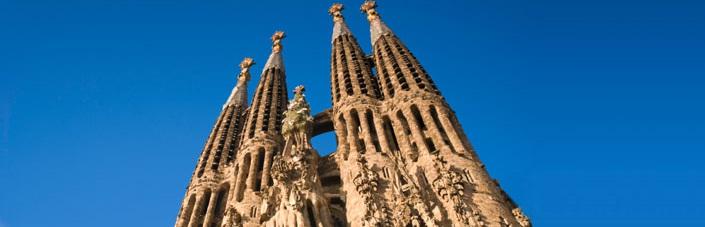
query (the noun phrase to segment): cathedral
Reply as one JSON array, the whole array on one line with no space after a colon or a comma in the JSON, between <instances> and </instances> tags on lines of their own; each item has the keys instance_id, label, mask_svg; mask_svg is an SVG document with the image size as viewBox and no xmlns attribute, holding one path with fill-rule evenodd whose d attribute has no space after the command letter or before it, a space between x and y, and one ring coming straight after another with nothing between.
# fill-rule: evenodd
<instances>
[{"instance_id":1,"label":"cathedral","mask_svg":"<svg viewBox=\"0 0 705 227\"><path fill-rule=\"evenodd\" d=\"M331 108L319 113L311 113L303 85L293 88L293 98L289 100L283 56L283 32L276 32L272 37L272 51L263 67L252 101L248 103L247 84L251 77L249 70L255 62L247 57L241 62L236 84L221 111L201 153L187 188L175 223L175 227L239 227L266 226L270 227L405 226L493 226L531 227L530 220L488 173L466 136L457 118L428 73L407 47L382 20L374 1L367 1L360 7L370 25L372 53L364 53L355 37L348 28L342 15L342 4L334 4L328 11L333 21L330 68ZM312 137L331 131L335 133L337 145L335 152L321 157L310 143Z\"/></svg>"}]
</instances>

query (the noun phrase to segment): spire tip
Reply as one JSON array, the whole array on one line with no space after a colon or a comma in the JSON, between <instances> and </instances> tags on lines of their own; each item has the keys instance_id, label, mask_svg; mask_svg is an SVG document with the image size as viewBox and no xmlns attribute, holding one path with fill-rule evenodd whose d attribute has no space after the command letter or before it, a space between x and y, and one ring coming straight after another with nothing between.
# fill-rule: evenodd
<instances>
[{"instance_id":1,"label":"spire tip","mask_svg":"<svg viewBox=\"0 0 705 227\"><path fill-rule=\"evenodd\" d=\"M277 31L272 35L271 39L273 43L273 48L272 46L273 52L278 53L280 52L282 47L280 42L281 42L282 39L285 38L285 33L282 31Z\"/></svg>"},{"instance_id":2,"label":"spire tip","mask_svg":"<svg viewBox=\"0 0 705 227\"><path fill-rule=\"evenodd\" d=\"M332 17L333 15L333 20L336 22L341 21L343 20L342 11L344 9L343 4L339 3L335 3L329 8L328 12Z\"/></svg>"},{"instance_id":3,"label":"spire tip","mask_svg":"<svg viewBox=\"0 0 705 227\"><path fill-rule=\"evenodd\" d=\"M255 63L252 58L248 57L247 57L243 59L239 65L240 69L243 71L249 70L250 67L255 64Z\"/></svg>"},{"instance_id":4,"label":"spire tip","mask_svg":"<svg viewBox=\"0 0 705 227\"><path fill-rule=\"evenodd\" d=\"M360 9L362 12L367 14L367 18L369 21L373 21L374 20L379 19L379 15L376 10L377 5L375 1L370 0L366 0L361 6Z\"/></svg>"}]
</instances>

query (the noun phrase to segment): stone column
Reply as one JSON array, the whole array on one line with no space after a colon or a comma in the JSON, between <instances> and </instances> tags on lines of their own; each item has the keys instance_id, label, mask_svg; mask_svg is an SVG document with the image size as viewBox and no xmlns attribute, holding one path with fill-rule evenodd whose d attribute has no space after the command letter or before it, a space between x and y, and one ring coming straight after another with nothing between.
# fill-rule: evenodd
<instances>
[{"instance_id":1,"label":"stone column","mask_svg":"<svg viewBox=\"0 0 705 227\"><path fill-rule=\"evenodd\" d=\"M344 112L344 117L346 120L347 137L348 143L347 143L350 147L350 151L348 152L358 152L358 145L357 141L359 140L357 133L354 131L358 129L354 127L353 128L352 118L350 113L348 112Z\"/></svg>"},{"instance_id":2,"label":"stone column","mask_svg":"<svg viewBox=\"0 0 705 227\"><path fill-rule=\"evenodd\" d=\"M364 109L364 112L358 111L358 117L360 121L360 125L362 129L362 133L365 141L365 153L374 151L377 149L376 148L373 142L371 134L371 130L367 122L367 118L366 113L367 109Z\"/></svg>"},{"instance_id":3,"label":"stone column","mask_svg":"<svg viewBox=\"0 0 705 227\"><path fill-rule=\"evenodd\" d=\"M247 181L247 188L250 189L254 189L254 186L256 181L257 175L257 167L259 156L259 149L252 149L252 151L250 155L251 159L250 162L251 162L249 167Z\"/></svg>"},{"instance_id":4,"label":"stone column","mask_svg":"<svg viewBox=\"0 0 705 227\"><path fill-rule=\"evenodd\" d=\"M265 160L262 173L260 189L263 189L268 186L269 181L271 180L268 176L270 175L269 174L273 159L274 150L276 150L276 147L267 147L264 156Z\"/></svg>"},{"instance_id":5,"label":"stone column","mask_svg":"<svg viewBox=\"0 0 705 227\"><path fill-rule=\"evenodd\" d=\"M409 126L411 130L412 136L416 142L417 143L417 147L419 147L421 153L427 154L430 152L428 147L426 146L424 134L423 133L419 127L413 115L408 108L403 108L402 112L406 119Z\"/></svg>"},{"instance_id":6,"label":"stone column","mask_svg":"<svg viewBox=\"0 0 705 227\"><path fill-rule=\"evenodd\" d=\"M347 132L346 125L343 124L338 117L339 116L331 116L335 125L336 137L338 141L338 150L342 150L344 151L349 150L349 145L348 147L349 142L347 142Z\"/></svg>"},{"instance_id":7,"label":"stone column","mask_svg":"<svg viewBox=\"0 0 705 227\"><path fill-rule=\"evenodd\" d=\"M208 198L210 202L207 208L206 217L205 215L203 227L204 226L209 227L213 221L215 208L218 198L217 197L219 193L219 191L215 190L217 191L212 192L210 198Z\"/></svg>"},{"instance_id":8,"label":"stone column","mask_svg":"<svg viewBox=\"0 0 705 227\"><path fill-rule=\"evenodd\" d=\"M374 112L372 113L374 118L373 124L377 132L378 140L380 144L382 151L379 151L385 153L390 154L391 152L389 145L390 144L387 137L386 132L383 125L384 125L382 118L380 115Z\"/></svg>"},{"instance_id":9,"label":"stone column","mask_svg":"<svg viewBox=\"0 0 705 227\"><path fill-rule=\"evenodd\" d=\"M198 225L198 217L200 214L201 209L205 209L201 206L203 206L203 201L204 197L203 192L199 190L196 197L196 202L194 203L194 207L192 211L190 219L190 223L187 223L188 227L201 227L199 226ZM210 198L206 198L204 199L208 199Z\"/></svg>"},{"instance_id":10,"label":"stone column","mask_svg":"<svg viewBox=\"0 0 705 227\"><path fill-rule=\"evenodd\" d=\"M448 115L446 111L439 108L435 110L438 112L438 118L446 131L451 143L455 147L455 151L459 153L466 153L470 155L474 158L475 154L472 154L469 147L466 149L463 145L463 140L453 124L450 120Z\"/></svg>"},{"instance_id":11,"label":"stone column","mask_svg":"<svg viewBox=\"0 0 705 227\"><path fill-rule=\"evenodd\" d=\"M441 131L436 124L433 117L430 114L430 106L424 105L419 106L419 111L425 124L430 131L430 135L434 141L436 146L440 151L442 147L445 150L449 150L449 146L446 142Z\"/></svg>"},{"instance_id":12,"label":"stone column","mask_svg":"<svg viewBox=\"0 0 705 227\"><path fill-rule=\"evenodd\" d=\"M241 195L243 194L243 190L245 190L246 182L246 178L248 177L249 169L245 169L245 166L249 166L244 163L244 162L240 164L236 181L235 182L235 191L234 189L235 195L235 199L238 201L242 200L241 199Z\"/></svg>"}]
</instances>

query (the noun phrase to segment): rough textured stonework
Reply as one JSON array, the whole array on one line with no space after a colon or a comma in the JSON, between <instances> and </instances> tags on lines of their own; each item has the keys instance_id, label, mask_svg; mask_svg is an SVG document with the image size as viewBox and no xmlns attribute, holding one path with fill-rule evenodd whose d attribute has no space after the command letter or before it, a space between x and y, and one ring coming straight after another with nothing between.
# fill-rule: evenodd
<instances>
[{"instance_id":1,"label":"rough textured stonework","mask_svg":"<svg viewBox=\"0 0 705 227\"><path fill-rule=\"evenodd\" d=\"M370 55L365 54L344 21L341 4L335 4L328 10L333 18L331 62L331 86L332 108L312 116L302 86L296 87L294 99L288 101L281 42L285 33L277 31L272 37L272 52L264 67L252 102L247 106L247 83L250 77L249 69L254 63L250 58L243 60L237 83L217 120L198 161L176 220L176 227L293 226L317 227L340 226L502 226L525 227L531 226L530 220L489 175L467 138L455 115L426 71L410 51L381 19L374 2L366 1L361 8L370 24L372 51ZM310 138L329 131L335 131L338 148L328 156L321 157L310 144Z\"/></svg>"}]
</instances>

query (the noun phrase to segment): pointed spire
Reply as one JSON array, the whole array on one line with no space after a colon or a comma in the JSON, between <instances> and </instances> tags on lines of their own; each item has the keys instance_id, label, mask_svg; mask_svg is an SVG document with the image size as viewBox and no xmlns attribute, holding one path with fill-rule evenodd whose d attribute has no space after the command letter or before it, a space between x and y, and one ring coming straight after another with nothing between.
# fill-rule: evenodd
<instances>
[{"instance_id":1,"label":"pointed spire","mask_svg":"<svg viewBox=\"0 0 705 227\"><path fill-rule=\"evenodd\" d=\"M263 72L270 68L278 68L283 71L284 71L284 67L282 57L280 53L282 50L281 40L285 37L285 35L283 31L277 31L271 36L272 42L272 52L269 57L264 67Z\"/></svg>"},{"instance_id":2,"label":"pointed spire","mask_svg":"<svg viewBox=\"0 0 705 227\"><path fill-rule=\"evenodd\" d=\"M373 44L383 35L392 33L391 29L388 28L387 25L382 22L379 15L376 10L377 5L375 1L368 0L364 2L360 8L362 12L367 14L367 18L370 23L371 40Z\"/></svg>"},{"instance_id":3,"label":"pointed spire","mask_svg":"<svg viewBox=\"0 0 705 227\"><path fill-rule=\"evenodd\" d=\"M247 84L251 77L249 70L251 66L255 64L255 63L252 59L248 57L243 59L243 60L239 65L241 70L238 76L237 82L223 108L224 110L228 106L232 105L236 105L247 106Z\"/></svg>"},{"instance_id":4,"label":"pointed spire","mask_svg":"<svg viewBox=\"0 0 705 227\"><path fill-rule=\"evenodd\" d=\"M331 16L333 17L334 25L332 39L331 43L332 42L338 37L342 35L352 34L351 33L348 27L344 22L344 18L341 13L344 8L342 4L338 3L335 3L330 7L328 11Z\"/></svg>"}]
</instances>

